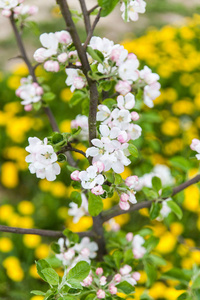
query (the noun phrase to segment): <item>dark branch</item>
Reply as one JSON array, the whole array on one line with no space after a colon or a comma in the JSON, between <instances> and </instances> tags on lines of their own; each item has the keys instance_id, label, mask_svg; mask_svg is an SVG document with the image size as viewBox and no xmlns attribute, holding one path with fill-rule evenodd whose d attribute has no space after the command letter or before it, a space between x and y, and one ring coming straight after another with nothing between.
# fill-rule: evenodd
<instances>
[{"instance_id":1,"label":"dark branch","mask_svg":"<svg viewBox=\"0 0 200 300\"><path fill-rule=\"evenodd\" d=\"M109 210L102 213L103 218L103 222L107 221L112 218L117 216L139 210L143 208L149 208L151 205L153 201L145 201L138 203L131 206L129 210L125 211L120 209L118 205L115 206ZM199 175L174 188L171 196L173 196L190 186L200 181L200 173ZM163 200L165 200L164 198Z\"/></svg>"},{"instance_id":2,"label":"dark branch","mask_svg":"<svg viewBox=\"0 0 200 300\"><path fill-rule=\"evenodd\" d=\"M89 34L89 33L91 29L90 17L89 16L86 5L85 0L79 0L80 4L84 19L85 26L87 34Z\"/></svg>"},{"instance_id":3,"label":"dark branch","mask_svg":"<svg viewBox=\"0 0 200 300\"><path fill-rule=\"evenodd\" d=\"M0 232L6 232L18 234L30 234L44 236L57 238L61 237L65 237L65 236L62 232L62 231L43 230L41 229L28 229L15 227L11 227L3 225L0 225ZM81 237L87 236L91 237L94 235L92 231L88 231L86 232L75 232Z\"/></svg>"},{"instance_id":4,"label":"dark branch","mask_svg":"<svg viewBox=\"0 0 200 300\"><path fill-rule=\"evenodd\" d=\"M62 149L57 152L57 155L61 153L65 153L67 151L72 151L82 154L85 158L86 156L85 152L76 148L72 147L70 143L67 144L69 145L64 146Z\"/></svg>"},{"instance_id":5,"label":"dark branch","mask_svg":"<svg viewBox=\"0 0 200 300\"><path fill-rule=\"evenodd\" d=\"M88 33L88 35L84 44L84 48L86 49L86 48L89 43L94 31L96 26L99 21L100 17L101 9L100 9L96 17L90 30Z\"/></svg>"}]
</instances>

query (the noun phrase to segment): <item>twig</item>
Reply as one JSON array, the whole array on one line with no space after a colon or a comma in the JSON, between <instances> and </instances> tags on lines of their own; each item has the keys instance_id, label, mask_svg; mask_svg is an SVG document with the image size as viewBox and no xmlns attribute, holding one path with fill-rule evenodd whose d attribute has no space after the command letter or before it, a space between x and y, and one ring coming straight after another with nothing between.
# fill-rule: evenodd
<instances>
[{"instance_id":1,"label":"twig","mask_svg":"<svg viewBox=\"0 0 200 300\"><path fill-rule=\"evenodd\" d=\"M57 238L61 237L65 237L65 235L61 232L63 231L57 231L38 229L28 229L15 227L11 227L3 225L0 225L0 232L6 232L18 234L30 234L44 236ZM92 237L93 236L93 232L92 231L89 231L85 232L75 232L81 237L88 236Z\"/></svg>"},{"instance_id":2,"label":"twig","mask_svg":"<svg viewBox=\"0 0 200 300\"><path fill-rule=\"evenodd\" d=\"M131 206L129 210L125 211L120 209L118 205L115 206L109 210L102 213L103 221L103 222L107 221L112 218L117 216L139 210L143 208L149 208L151 205L153 201L145 201L138 203ZM200 174L197 176L174 188L171 196L173 197L173 196L190 186L200 181ZM164 198L163 200L165 200Z\"/></svg>"},{"instance_id":3,"label":"twig","mask_svg":"<svg viewBox=\"0 0 200 300\"><path fill-rule=\"evenodd\" d=\"M89 44L91 38L93 34L94 30L96 26L99 21L100 17L101 9L100 9L96 17L90 30L88 33L88 35L84 44L84 48L86 49L88 44Z\"/></svg>"},{"instance_id":4,"label":"twig","mask_svg":"<svg viewBox=\"0 0 200 300\"><path fill-rule=\"evenodd\" d=\"M99 7L98 3L97 5L96 5L92 8L90 10L89 9L87 13L90 15L95 9Z\"/></svg>"},{"instance_id":5,"label":"twig","mask_svg":"<svg viewBox=\"0 0 200 300\"><path fill-rule=\"evenodd\" d=\"M79 0L80 4L84 19L85 26L87 34L89 34L89 33L91 29L90 17L89 16L86 5L85 0Z\"/></svg>"},{"instance_id":6,"label":"twig","mask_svg":"<svg viewBox=\"0 0 200 300\"><path fill-rule=\"evenodd\" d=\"M72 151L82 154L85 158L86 156L85 152L76 148L72 147L70 143L67 144L69 145L64 146L62 149L57 152L57 155L61 153L65 153L67 151Z\"/></svg>"}]
</instances>

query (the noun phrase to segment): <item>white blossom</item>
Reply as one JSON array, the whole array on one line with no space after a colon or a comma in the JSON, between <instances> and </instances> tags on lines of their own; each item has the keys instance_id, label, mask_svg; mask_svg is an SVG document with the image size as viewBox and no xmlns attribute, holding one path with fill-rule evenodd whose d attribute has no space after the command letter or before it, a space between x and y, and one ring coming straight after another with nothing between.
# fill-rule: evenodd
<instances>
[{"instance_id":1,"label":"white blossom","mask_svg":"<svg viewBox=\"0 0 200 300\"><path fill-rule=\"evenodd\" d=\"M15 7L19 4L18 0L0 0L0 8L9 10L10 9L14 8Z\"/></svg>"},{"instance_id":2,"label":"white blossom","mask_svg":"<svg viewBox=\"0 0 200 300\"><path fill-rule=\"evenodd\" d=\"M81 171L79 174L79 179L81 180L81 184L84 189L91 189L95 187L97 185L102 185L104 181L104 178L102 174L97 174L97 168L94 166L90 166L85 170L87 171Z\"/></svg>"},{"instance_id":3,"label":"white blossom","mask_svg":"<svg viewBox=\"0 0 200 300\"><path fill-rule=\"evenodd\" d=\"M127 9L125 3L123 2L120 8L120 9L122 12L122 17L125 21L126 13L126 9L127 11L127 21L129 22L131 20L133 21L137 21L139 17L138 13L143 13L145 12L146 2L142 0L133 0L135 1L129 0L127 4Z\"/></svg>"},{"instance_id":4,"label":"white blossom","mask_svg":"<svg viewBox=\"0 0 200 300\"><path fill-rule=\"evenodd\" d=\"M73 223L79 223L77 222L81 219L80 218L88 214L88 202L86 197L85 194L81 193L82 202L80 207L78 207L78 204L73 202L70 202L69 204L70 210L69 208L68 213L69 215L74 217L73 219Z\"/></svg>"}]
</instances>

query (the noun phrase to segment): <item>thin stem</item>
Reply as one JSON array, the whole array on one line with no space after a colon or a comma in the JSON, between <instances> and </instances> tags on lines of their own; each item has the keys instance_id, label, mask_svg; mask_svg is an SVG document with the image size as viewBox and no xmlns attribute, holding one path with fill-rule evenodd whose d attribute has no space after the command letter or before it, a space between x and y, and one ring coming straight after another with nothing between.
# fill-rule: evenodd
<instances>
[{"instance_id":1,"label":"thin stem","mask_svg":"<svg viewBox=\"0 0 200 300\"><path fill-rule=\"evenodd\" d=\"M46 108L44 105L43 109L47 116L51 125L53 131L60 132L59 127L58 129L58 125L51 110L48 106Z\"/></svg>"},{"instance_id":2,"label":"thin stem","mask_svg":"<svg viewBox=\"0 0 200 300\"><path fill-rule=\"evenodd\" d=\"M97 8L100 6L98 4L96 5L92 8L90 10L89 9L87 13L90 14Z\"/></svg>"},{"instance_id":3,"label":"thin stem","mask_svg":"<svg viewBox=\"0 0 200 300\"><path fill-rule=\"evenodd\" d=\"M30 234L44 236L57 238L61 237L65 237L65 235L61 232L63 231L57 231L38 229L29 229L14 227L4 226L6 225L0 225L0 232L5 232L19 234ZM88 231L86 232L76 232L80 237L89 236L93 236L93 232L92 231Z\"/></svg>"},{"instance_id":4,"label":"thin stem","mask_svg":"<svg viewBox=\"0 0 200 300\"><path fill-rule=\"evenodd\" d=\"M88 44L89 44L89 43L91 39L96 26L100 19L100 17L101 9L100 9L96 17L90 30L88 33L88 35L84 44L84 48L86 49Z\"/></svg>"},{"instance_id":5,"label":"thin stem","mask_svg":"<svg viewBox=\"0 0 200 300\"><path fill-rule=\"evenodd\" d=\"M149 208L151 205L153 201L145 201L138 203L131 206L129 210L125 211L120 209L117 205L112 208L109 210L102 213L103 221L104 222L105 222L114 217L125 214L142 209L143 208ZM174 188L171 196L173 197L173 196L182 191L188 187L200 181L200 174L195 177L185 182ZM165 200L164 198L163 200Z\"/></svg>"},{"instance_id":6,"label":"thin stem","mask_svg":"<svg viewBox=\"0 0 200 300\"><path fill-rule=\"evenodd\" d=\"M91 29L90 17L89 16L86 5L85 0L79 0L80 4L84 19L85 26L87 34L89 34L89 33Z\"/></svg>"},{"instance_id":7,"label":"thin stem","mask_svg":"<svg viewBox=\"0 0 200 300\"><path fill-rule=\"evenodd\" d=\"M62 149L57 152L57 155L61 153L63 153L67 151L72 151L82 154L85 158L86 156L85 152L76 148L72 147L70 143L67 144L69 145L64 146Z\"/></svg>"}]
</instances>

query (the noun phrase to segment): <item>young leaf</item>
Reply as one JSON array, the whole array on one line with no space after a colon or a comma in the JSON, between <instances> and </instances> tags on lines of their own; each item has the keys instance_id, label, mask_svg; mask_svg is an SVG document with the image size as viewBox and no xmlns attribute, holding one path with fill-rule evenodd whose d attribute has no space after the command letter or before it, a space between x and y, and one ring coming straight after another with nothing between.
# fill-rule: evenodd
<instances>
[{"instance_id":1,"label":"young leaf","mask_svg":"<svg viewBox=\"0 0 200 300\"><path fill-rule=\"evenodd\" d=\"M76 91L73 95L69 102L69 106L72 107L76 106L77 104L85 98L86 98L86 94L81 91Z\"/></svg>"},{"instance_id":2,"label":"young leaf","mask_svg":"<svg viewBox=\"0 0 200 300\"><path fill-rule=\"evenodd\" d=\"M51 248L54 252L55 253L59 254L60 252L60 245L58 243L54 242L51 243Z\"/></svg>"},{"instance_id":3,"label":"young leaf","mask_svg":"<svg viewBox=\"0 0 200 300\"><path fill-rule=\"evenodd\" d=\"M153 202L150 209L150 219L152 220L158 217L160 212L161 206L161 204L157 202Z\"/></svg>"},{"instance_id":4,"label":"young leaf","mask_svg":"<svg viewBox=\"0 0 200 300\"><path fill-rule=\"evenodd\" d=\"M77 207L80 207L82 202L81 193L76 191L73 191L70 196L70 200L74 202L79 206Z\"/></svg>"},{"instance_id":5,"label":"young leaf","mask_svg":"<svg viewBox=\"0 0 200 300\"><path fill-rule=\"evenodd\" d=\"M162 187L162 183L160 178L156 176L155 175L152 179L152 185L154 189L158 192Z\"/></svg>"},{"instance_id":6,"label":"young leaf","mask_svg":"<svg viewBox=\"0 0 200 300\"><path fill-rule=\"evenodd\" d=\"M169 200L168 202L167 200L167 205L176 215L179 219L181 219L183 214L181 209L175 201L171 200Z\"/></svg>"},{"instance_id":7,"label":"young leaf","mask_svg":"<svg viewBox=\"0 0 200 300\"><path fill-rule=\"evenodd\" d=\"M175 167L187 172L190 167L190 165L189 161L185 158L181 156L176 156L170 159L170 164Z\"/></svg>"},{"instance_id":8,"label":"young leaf","mask_svg":"<svg viewBox=\"0 0 200 300\"><path fill-rule=\"evenodd\" d=\"M115 251L114 251L113 255L112 255L116 265L119 270L121 262L121 261L123 257L123 255L121 251L117 250Z\"/></svg>"},{"instance_id":9,"label":"young leaf","mask_svg":"<svg viewBox=\"0 0 200 300\"><path fill-rule=\"evenodd\" d=\"M68 239L72 244L75 244L79 242L79 238L78 234L74 233L68 229L65 229L63 232L63 233Z\"/></svg>"},{"instance_id":10,"label":"young leaf","mask_svg":"<svg viewBox=\"0 0 200 300\"><path fill-rule=\"evenodd\" d=\"M101 17L104 17L110 14L115 7L119 1L120 0L98 0L98 3L101 8L102 6Z\"/></svg>"},{"instance_id":11,"label":"young leaf","mask_svg":"<svg viewBox=\"0 0 200 300\"><path fill-rule=\"evenodd\" d=\"M155 267L151 264L149 264L149 263L145 261L144 264L144 269L147 275L147 287L153 286L152 285L155 281L157 277L157 273Z\"/></svg>"},{"instance_id":12,"label":"young leaf","mask_svg":"<svg viewBox=\"0 0 200 300\"><path fill-rule=\"evenodd\" d=\"M103 209L103 205L102 198L99 196L95 195L90 192L89 191L88 207L89 212L91 216L96 216L100 214L100 213Z\"/></svg>"},{"instance_id":13,"label":"young leaf","mask_svg":"<svg viewBox=\"0 0 200 300\"><path fill-rule=\"evenodd\" d=\"M114 184L116 185L120 185L118 184L122 183L122 178L120 174L116 174L116 172L114 175L115 179Z\"/></svg>"},{"instance_id":14,"label":"young leaf","mask_svg":"<svg viewBox=\"0 0 200 300\"><path fill-rule=\"evenodd\" d=\"M77 263L69 272L67 276L67 280L76 280L80 282L81 281L85 279L89 274L90 270L90 266L87 262L83 261L81 261Z\"/></svg>"},{"instance_id":15,"label":"young leaf","mask_svg":"<svg viewBox=\"0 0 200 300\"><path fill-rule=\"evenodd\" d=\"M171 187L167 187L162 189L162 195L161 193L162 198L167 198L171 196L173 191Z\"/></svg>"},{"instance_id":16,"label":"young leaf","mask_svg":"<svg viewBox=\"0 0 200 300\"><path fill-rule=\"evenodd\" d=\"M110 109L112 109L113 105L117 104L116 103L116 101L115 100L111 98L109 98L105 99L102 103L104 105L105 105Z\"/></svg>"},{"instance_id":17,"label":"young leaf","mask_svg":"<svg viewBox=\"0 0 200 300\"><path fill-rule=\"evenodd\" d=\"M40 259L40 260L36 262L36 266L38 275L45 281L47 281L42 272L43 269L47 268L51 268L50 264L45 260L44 259Z\"/></svg>"},{"instance_id":18,"label":"young leaf","mask_svg":"<svg viewBox=\"0 0 200 300\"><path fill-rule=\"evenodd\" d=\"M30 292L35 295L39 295L43 296L46 294L43 292L38 290L34 290Z\"/></svg>"},{"instance_id":19,"label":"young leaf","mask_svg":"<svg viewBox=\"0 0 200 300\"><path fill-rule=\"evenodd\" d=\"M137 146L132 145L134 144L129 144L128 149L130 153L132 156L137 158L138 156L138 151L136 147Z\"/></svg>"},{"instance_id":20,"label":"young leaf","mask_svg":"<svg viewBox=\"0 0 200 300\"><path fill-rule=\"evenodd\" d=\"M145 195L148 199L149 200L153 200L157 199L158 195L157 192L156 192L153 190L149 188L145 187L143 187L142 191L143 191Z\"/></svg>"},{"instance_id":21,"label":"young leaf","mask_svg":"<svg viewBox=\"0 0 200 300\"><path fill-rule=\"evenodd\" d=\"M58 285L59 281L59 277L55 270L51 268L46 268L41 271L46 279L47 282L51 285Z\"/></svg>"},{"instance_id":22,"label":"young leaf","mask_svg":"<svg viewBox=\"0 0 200 300\"><path fill-rule=\"evenodd\" d=\"M44 93L42 97L43 100L47 102L50 101L54 100L56 95L55 94L51 92L46 92L48 93Z\"/></svg>"},{"instance_id":23,"label":"young leaf","mask_svg":"<svg viewBox=\"0 0 200 300\"><path fill-rule=\"evenodd\" d=\"M117 289L121 290L121 291L127 295L128 295L134 292L135 288L129 283L126 281L124 281L122 282L117 285Z\"/></svg>"}]
</instances>

